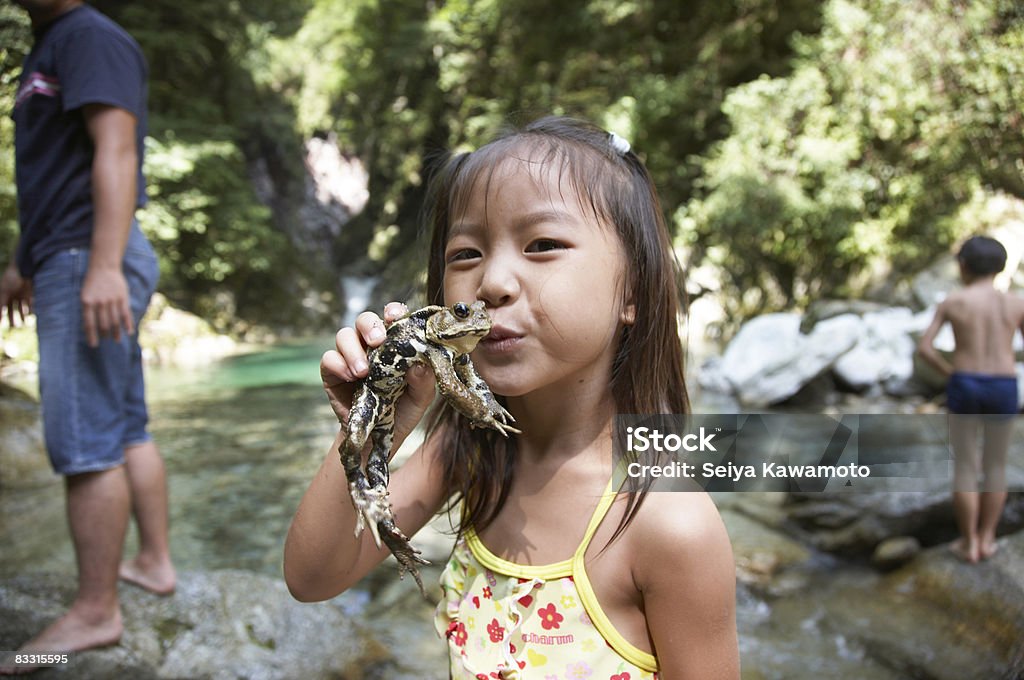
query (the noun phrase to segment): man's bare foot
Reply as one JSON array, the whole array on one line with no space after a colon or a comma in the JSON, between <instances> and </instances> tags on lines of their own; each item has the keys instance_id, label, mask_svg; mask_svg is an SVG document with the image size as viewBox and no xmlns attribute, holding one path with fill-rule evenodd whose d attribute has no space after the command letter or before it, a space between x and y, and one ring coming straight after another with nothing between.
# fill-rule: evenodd
<instances>
[{"instance_id":1,"label":"man's bare foot","mask_svg":"<svg viewBox=\"0 0 1024 680\"><path fill-rule=\"evenodd\" d=\"M104 620L95 620L84 616L73 608L69 612L24 644L18 651L28 653L34 652L51 653L73 652L113 645L119 642L123 631L123 624L119 608L114 615ZM19 666L0 668L0 675L21 675L36 671L39 667Z\"/></svg>"},{"instance_id":2,"label":"man's bare foot","mask_svg":"<svg viewBox=\"0 0 1024 680\"><path fill-rule=\"evenodd\" d=\"M961 537L948 546L950 550L958 559L973 564L979 562L979 549L977 545L970 543Z\"/></svg>"},{"instance_id":3,"label":"man's bare foot","mask_svg":"<svg viewBox=\"0 0 1024 680\"><path fill-rule=\"evenodd\" d=\"M119 579L137 586L157 595L164 596L173 594L176 584L176 574L173 566L169 560L153 563L140 555L133 559L122 562L119 569Z\"/></svg>"},{"instance_id":4,"label":"man's bare foot","mask_svg":"<svg viewBox=\"0 0 1024 680\"><path fill-rule=\"evenodd\" d=\"M986 560L994 556L998 552L999 548L997 541L993 539L994 540L983 542L980 549L980 559Z\"/></svg>"}]
</instances>

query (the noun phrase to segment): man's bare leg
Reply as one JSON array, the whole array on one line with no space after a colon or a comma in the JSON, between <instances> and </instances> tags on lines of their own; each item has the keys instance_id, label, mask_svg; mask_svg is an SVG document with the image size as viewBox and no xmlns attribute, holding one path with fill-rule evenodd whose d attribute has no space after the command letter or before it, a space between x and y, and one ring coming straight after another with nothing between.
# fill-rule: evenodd
<instances>
[{"instance_id":1,"label":"man's bare leg","mask_svg":"<svg viewBox=\"0 0 1024 680\"><path fill-rule=\"evenodd\" d=\"M129 489L124 466L107 470L66 477L67 513L78 566L78 593L68 612L22 646L20 651L70 652L116 644L124 632L117 590L117 576L129 515ZM31 669L18 668L16 672L26 672Z\"/></svg>"},{"instance_id":2,"label":"man's bare leg","mask_svg":"<svg viewBox=\"0 0 1024 680\"><path fill-rule=\"evenodd\" d=\"M979 430L977 418L969 416L950 415L950 439L954 456L953 508L956 521L961 537L951 545L951 549L959 558L970 563L976 563L980 558L980 543L978 533L979 503L978 480L978 455L977 438Z\"/></svg>"},{"instance_id":3,"label":"man's bare leg","mask_svg":"<svg viewBox=\"0 0 1024 680\"><path fill-rule=\"evenodd\" d=\"M159 595L168 595L174 592L176 581L176 573L170 558L168 532L168 497L165 465L154 442L150 441L125 448L127 475L131 493L132 513L139 529L139 551L135 558L122 562L119 572L120 578Z\"/></svg>"}]
</instances>

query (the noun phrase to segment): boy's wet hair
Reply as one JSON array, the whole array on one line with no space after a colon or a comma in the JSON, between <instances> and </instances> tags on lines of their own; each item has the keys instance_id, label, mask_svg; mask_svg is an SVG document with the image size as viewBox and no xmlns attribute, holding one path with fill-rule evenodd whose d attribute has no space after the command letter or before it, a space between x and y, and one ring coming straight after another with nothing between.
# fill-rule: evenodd
<instances>
[{"instance_id":1,"label":"boy's wet hair","mask_svg":"<svg viewBox=\"0 0 1024 680\"><path fill-rule=\"evenodd\" d=\"M596 223L612 228L622 246L626 264L622 295L635 307L635 320L623 329L613 361L611 391L618 414L688 414L689 402L684 377L684 354L679 333L679 317L685 303L680 270L653 181L642 161L623 139L589 122L556 116L539 119L520 128L508 128L476 151L447 156L432 173L425 218L431 233L427 288L428 303L442 304L446 249L451 222L463 213L475 188L486 190L504 159L518 159L554 172L574 190L584 213L594 215ZM431 417L428 436L444 423L450 423L442 449L447 492L453 501L462 500L462 521L458 530L485 528L501 509L510 485L516 442L496 436L490 430L470 429L453 410L442 407ZM646 489L631 487L628 507L616 535L632 520Z\"/></svg>"},{"instance_id":2,"label":"boy's wet hair","mask_svg":"<svg viewBox=\"0 0 1024 680\"><path fill-rule=\"evenodd\" d=\"M981 236L969 238L962 246L957 257L968 272L976 276L982 276L998 274L1005 268L1007 257L1007 252L1002 244L998 241L989 237Z\"/></svg>"}]
</instances>

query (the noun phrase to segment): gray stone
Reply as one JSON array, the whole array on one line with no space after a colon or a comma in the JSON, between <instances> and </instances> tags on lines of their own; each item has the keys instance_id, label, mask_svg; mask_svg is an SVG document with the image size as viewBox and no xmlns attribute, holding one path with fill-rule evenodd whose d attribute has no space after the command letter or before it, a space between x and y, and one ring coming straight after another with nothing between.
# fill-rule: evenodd
<instances>
[{"instance_id":1,"label":"gray stone","mask_svg":"<svg viewBox=\"0 0 1024 680\"><path fill-rule=\"evenodd\" d=\"M780 402L794 395L806 384L831 366L838 357L853 347L859 336L859 318L854 315L844 315L820 322L808 336L799 332L800 316L796 314L767 314L746 323L726 349L719 367L720 372L728 380L741 403L749 407L761 407Z\"/></svg>"},{"instance_id":2,"label":"gray stone","mask_svg":"<svg viewBox=\"0 0 1024 680\"><path fill-rule=\"evenodd\" d=\"M126 585L120 588L125 629L120 645L76 654L70 664L41 672L34 677L145 678L266 678L394 678L402 674L394 655L358 622L365 605L347 595L327 603L303 604L291 599L282 580L235 570L181 573L177 593L164 599ZM0 649L14 649L64 611L74 595L74 579L54 574L20 576L0 582Z\"/></svg>"},{"instance_id":3,"label":"gray stone","mask_svg":"<svg viewBox=\"0 0 1024 680\"><path fill-rule=\"evenodd\" d=\"M51 469L44 446L39 406L38 402L29 395L13 387L0 383L0 489L33 488L55 483L58 479Z\"/></svg>"},{"instance_id":4,"label":"gray stone","mask_svg":"<svg viewBox=\"0 0 1024 680\"><path fill-rule=\"evenodd\" d=\"M912 562L871 584L842 587L829 593L822 599L830 626L864 647L872 657L907 677L941 680L1016 680L1024 674L1022 643L1024 639L1024 532L999 539L1000 551L982 564L970 565L957 560L945 545L930 548Z\"/></svg>"},{"instance_id":5,"label":"gray stone","mask_svg":"<svg viewBox=\"0 0 1024 680\"><path fill-rule=\"evenodd\" d=\"M915 558L921 551L921 544L916 538L902 536L887 539L881 542L876 548L872 556L872 564L881 570L889 570L903 565Z\"/></svg>"},{"instance_id":6,"label":"gray stone","mask_svg":"<svg viewBox=\"0 0 1024 680\"><path fill-rule=\"evenodd\" d=\"M961 285L958 266L955 257L948 256L943 258L915 276L912 281L911 286L915 298L922 308L932 307L940 302L951 292Z\"/></svg>"},{"instance_id":7,"label":"gray stone","mask_svg":"<svg viewBox=\"0 0 1024 680\"><path fill-rule=\"evenodd\" d=\"M932 489L912 492L898 491L819 493L792 493L787 507L789 524L800 538L820 550L849 557L871 557L879 543L895 536L913 536L926 546L953 539L956 535L950 490L945 482L936 482ZM1010 491L1000 528L1003 533L1024 529L1024 492ZM1010 470L1011 480L1019 475L1019 470ZM1019 488L1011 481L1011 489Z\"/></svg>"},{"instance_id":8,"label":"gray stone","mask_svg":"<svg viewBox=\"0 0 1024 680\"><path fill-rule=\"evenodd\" d=\"M833 371L842 382L857 390L866 389L873 385L889 380L908 380L913 374L913 363L914 343L909 334L914 318L908 308L893 308L866 314L861 317L860 335L852 349L838 358L833 367Z\"/></svg>"}]
</instances>

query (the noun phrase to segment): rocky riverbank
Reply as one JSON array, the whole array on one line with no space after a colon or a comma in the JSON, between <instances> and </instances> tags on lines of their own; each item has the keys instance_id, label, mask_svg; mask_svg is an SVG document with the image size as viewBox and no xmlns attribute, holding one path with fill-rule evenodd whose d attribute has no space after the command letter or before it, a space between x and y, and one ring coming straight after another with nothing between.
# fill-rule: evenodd
<instances>
[{"instance_id":1,"label":"rocky riverbank","mask_svg":"<svg viewBox=\"0 0 1024 680\"><path fill-rule=\"evenodd\" d=\"M914 355L917 342L932 320L937 304L961 284L955 258L948 255L911 279L907 284L891 289L883 300L817 300L807 310L766 314L747 320L719 353L697 342L705 359L695 375L702 389L732 398L741 409L758 409L786 404L815 411L841 402L843 394L858 394L873 399L889 397L921 404L925 401L941 401L945 379ZM1008 257L1005 270L995 278L996 288L1024 295L1024 222L1011 220L992 233L1007 247ZM955 345L952 330L947 324L935 339L935 347L949 357ZM1024 379L1024 345L1019 334L1013 344L1018 357L1017 376ZM706 322L717 314L705 306L697 309L699 320ZM1024 380L1020 381L1021 403L1024 403Z\"/></svg>"},{"instance_id":2,"label":"rocky riverbank","mask_svg":"<svg viewBox=\"0 0 1024 680\"><path fill-rule=\"evenodd\" d=\"M125 630L120 645L74 654L69 664L48 669L33 676L45 680L49 678L134 679L179 678L202 679L385 678L399 680L441 679L443 670L441 647L433 638L435 673L422 663L424 651L411 641L401 645L387 644L366 622L371 608L358 594L346 595L322 604L300 604L289 596L282 580L235 570L207 572L183 572L174 596L158 597L132 587L122 586L121 593ZM74 595L74 581L65 574L31 574L0 582L0 648L12 649L63 612Z\"/></svg>"},{"instance_id":3,"label":"rocky riverbank","mask_svg":"<svg viewBox=\"0 0 1024 680\"><path fill-rule=\"evenodd\" d=\"M76 666L45 671L36 677L265 678L439 679L447 676L444 649L429 623L433 605L423 600L409 580L399 581L389 560L356 591L327 603L306 606L292 601L277 573L281 539L301 489L318 463L330 436L329 413L310 417L306 442L294 425L279 426L281 404L297 399L295 391L247 389L243 400L235 392L224 402L202 401L195 411L182 411L164 437L172 476L190 483L177 498L179 508L171 544L188 548L202 533L222 548L214 560L212 542L178 553L188 555L178 593L164 600L130 587L122 588L127 631L121 645L76 656ZM1000 529L1000 553L978 566L961 563L946 549L954 533L948 490L941 484L922 492L812 494L732 492L715 494L732 541L737 566L738 616L744 680L842 678L963 680L1019 677L1024 671L1021 648L1024 632L1024 496L1012 493ZM64 610L73 594L74 570L64 519L60 480L49 471L39 431L38 404L27 394L0 387L0 613L0 648L13 649ZM413 539L436 565L423 571L426 582L435 584L450 541L438 533ZM262 574L232 568L252 552L271 551L271 562ZM1012 488L1024 488L1024 464L1012 457L1008 478ZM276 488L277 505L260 495L245 503L253 485ZM274 546L246 544L249 533L273 537ZM293 473L274 472L287 464L296 466Z\"/></svg>"}]
</instances>

